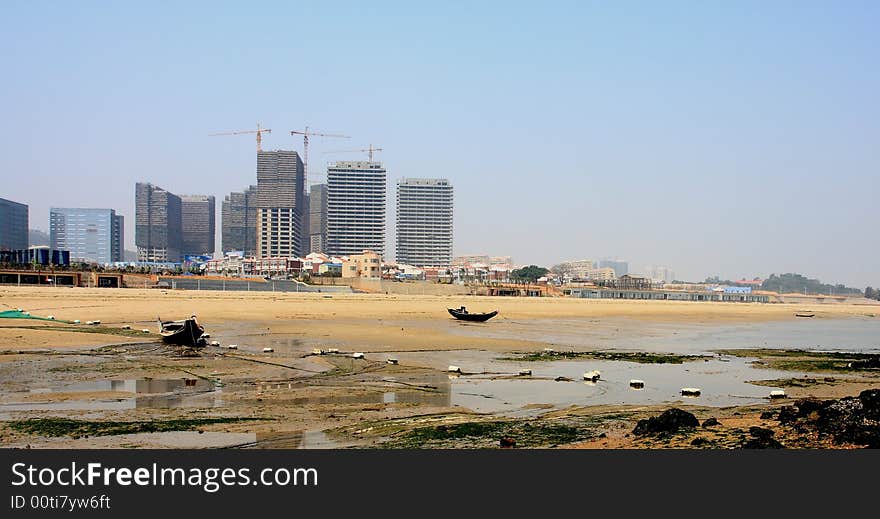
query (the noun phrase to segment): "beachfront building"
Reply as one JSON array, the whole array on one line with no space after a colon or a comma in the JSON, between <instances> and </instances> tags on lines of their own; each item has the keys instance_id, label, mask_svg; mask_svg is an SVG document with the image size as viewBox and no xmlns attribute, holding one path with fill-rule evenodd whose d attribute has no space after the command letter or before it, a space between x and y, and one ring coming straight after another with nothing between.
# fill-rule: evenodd
<instances>
[{"instance_id":1,"label":"beachfront building","mask_svg":"<svg viewBox=\"0 0 880 519\"><path fill-rule=\"evenodd\" d=\"M317 184L312 186L309 195L309 252L324 252L326 248L327 218L327 184Z\"/></svg>"},{"instance_id":2,"label":"beachfront building","mask_svg":"<svg viewBox=\"0 0 880 519\"><path fill-rule=\"evenodd\" d=\"M303 186L304 178L303 162L296 151L278 150L274 151L257 151L257 217L256 254L258 258L279 257L292 257L302 255L306 249L307 217L304 213L305 207L305 198Z\"/></svg>"},{"instance_id":3,"label":"beachfront building","mask_svg":"<svg viewBox=\"0 0 880 519\"><path fill-rule=\"evenodd\" d=\"M758 303L768 303L770 298L768 294L744 293L738 293L722 291L683 291L661 290L637 290L601 287L571 287L563 289L563 294L570 297L596 299L652 300L687 301L712 302L735 302Z\"/></svg>"},{"instance_id":4,"label":"beachfront building","mask_svg":"<svg viewBox=\"0 0 880 519\"><path fill-rule=\"evenodd\" d=\"M613 268L609 268L596 268L587 270L585 278L595 282L601 282L610 281L616 279L615 272Z\"/></svg>"},{"instance_id":5,"label":"beachfront building","mask_svg":"<svg viewBox=\"0 0 880 519\"><path fill-rule=\"evenodd\" d=\"M452 260L453 234L453 187L447 179L402 178L397 184L396 245L396 261L421 267L429 266L448 267Z\"/></svg>"},{"instance_id":6,"label":"beachfront building","mask_svg":"<svg viewBox=\"0 0 880 519\"><path fill-rule=\"evenodd\" d=\"M326 253L337 256L358 254L365 250L371 250L380 256L384 256L385 244L386 193L386 171L380 162L364 161L339 161L331 164L327 170L327 236Z\"/></svg>"},{"instance_id":7,"label":"beachfront building","mask_svg":"<svg viewBox=\"0 0 880 519\"><path fill-rule=\"evenodd\" d=\"M376 252L369 250L365 250L360 254L356 254L350 255L343 259L342 264L342 270L341 274L343 278L381 278L382 274L382 263L381 256Z\"/></svg>"},{"instance_id":8,"label":"beachfront building","mask_svg":"<svg viewBox=\"0 0 880 519\"><path fill-rule=\"evenodd\" d=\"M162 188L149 183L137 182L135 192L135 241L138 251L138 262L181 262L182 238L181 198L176 195Z\"/></svg>"},{"instance_id":9,"label":"beachfront building","mask_svg":"<svg viewBox=\"0 0 880 519\"><path fill-rule=\"evenodd\" d=\"M0 250L23 250L28 248L28 241L29 209L27 205L9 200L0 198Z\"/></svg>"},{"instance_id":10,"label":"beachfront building","mask_svg":"<svg viewBox=\"0 0 880 519\"><path fill-rule=\"evenodd\" d=\"M243 256L251 257L256 254L257 209L256 196L256 186L252 185L241 192L233 192L226 196L221 205L221 249L223 253L234 252L241 252Z\"/></svg>"},{"instance_id":11,"label":"beachfront building","mask_svg":"<svg viewBox=\"0 0 880 519\"><path fill-rule=\"evenodd\" d=\"M65 250L70 252L70 261L105 264L123 261L124 233L124 216L117 215L114 209L87 208L51 208L49 221L50 233L50 248L56 250Z\"/></svg>"}]
</instances>

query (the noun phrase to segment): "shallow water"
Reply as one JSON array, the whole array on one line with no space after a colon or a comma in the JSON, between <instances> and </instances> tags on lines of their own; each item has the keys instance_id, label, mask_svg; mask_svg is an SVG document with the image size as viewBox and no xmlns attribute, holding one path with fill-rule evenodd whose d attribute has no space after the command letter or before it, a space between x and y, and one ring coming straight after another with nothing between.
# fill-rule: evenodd
<instances>
[{"instance_id":1,"label":"shallow water","mask_svg":"<svg viewBox=\"0 0 880 519\"><path fill-rule=\"evenodd\" d=\"M678 353L703 353L718 349L764 347L769 348L862 351L880 351L880 318L854 317L841 319L803 319L793 318L789 320L718 325L719 324L657 323L619 318L599 319L540 319L525 321L514 320L462 325L453 321L448 324L450 333L470 336L541 342L557 345L561 349L612 349Z\"/></svg>"},{"instance_id":2,"label":"shallow water","mask_svg":"<svg viewBox=\"0 0 880 519\"><path fill-rule=\"evenodd\" d=\"M55 402L49 396L44 402L33 396L26 402L0 403L0 412L43 410L123 410L141 408L209 408L220 407L224 405L221 388L210 381L202 379L185 379L141 379L85 381L77 383L30 389L29 395L61 393L67 394L104 392L119 392L118 396L102 396L94 398L72 398ZM6 393L5 398L15 397L16 393Z\"/></svg>"}]
</instances>

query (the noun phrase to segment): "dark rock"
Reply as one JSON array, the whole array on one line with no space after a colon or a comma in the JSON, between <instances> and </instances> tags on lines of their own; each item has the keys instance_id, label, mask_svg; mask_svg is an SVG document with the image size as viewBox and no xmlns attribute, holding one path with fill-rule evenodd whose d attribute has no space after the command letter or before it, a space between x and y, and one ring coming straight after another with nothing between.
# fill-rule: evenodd
<instances>
[{"instance_id":1,"label":"dark rock","mask_svg":"<svg viewBox=\"0 0 880 519\"><path fill-rule=\"evenodd\" d=\"M682 429L695 428L699 426L699 422L693 414L677 408L671 408L660 415L639 421L633 431L633 434L638 435L669 433L676 433Z\"/></svg>"},{"instance_id":2,"label":"dark rock","mask_svg":"<svg viewBox=\"0 0 880 519\"><path fill-rule=\"evenodd\" d=\"M778 441L773 438L775 434L773 430L755 426L749 427L749 433L751 438L745 441L741 444L741 448L748 449L781 449L785 447Z\"/></svg>"},{"instance_id":3,"label":"dark rock","mask_svg":"<svg viewBox=\"0 0 880 519\"><path fill-rule=\"evenodd\" d=\"M512 448L516 447L516 441L511 438L505 437L500 439L499 444L501 448Z\"/></svg>"},{"instance_id":4,"label":"dark rock","mask_svg":"<svg viewBox=\"0 0 880 519\"><path fill-rule=\"evenodd\" d=\"M749 427L749 433L752 437L760 439L767 439L772 438L775 434L775 432L769 429L764 428L756 426Z\"/></svg>"},{"instance_id":5,"label":"dark rock","mask_svg":"<svg viewBox=\"0 0 880 519\"><path fill-rule=\"evenodd\" d=\"M796 421L798 417L798 411L796 407L792 406L786 406L781 408L779 412L778 419L780 423L785 424L791 423Z\"/></svg>"},{"instance_id":6,"label":"dark rock","mask_svg":"<svg viewBox=\"0 0 880 519\"><path fill-rule=\"evenodd\" d=\"M717 426L721 425L719 421L716 418L712 417L707 419L702 423L702 427L706 427Z\"/></svg>"},{"instance_id":7,"label":"dark rock","mask_svg":"<svg viewBox=\"0 0 880 519\"><path fill-rule=\"evenodd\" d=\"M781 449L786 448L780 442L772 438L761 439L759 438L752 438L742 443L741 448L746 449Z\"/></svg>"},{"instance_id":8,"label":"dark rock","mask_svg":"<svg viewBox=\"0 0 880 519\"><path fill-rule=\"evenodd\" d=\"M604 433L599 434L598 437L599 438L607 438L607 434L603 432Z\"/></svg>"},{"instance_id":9,"label":"dark rock","mask_svg":"<svg viewBox=\"0 0 880 519\"><path fill-rule=\"evenodd\" d=\"M771 411L765 411L761 413L760 418L761 420L773 419L775 415L775 412Z\"/></svg>"},{"instance_id":10,"label":"dark rock","mask_svg":"<svg viewBox=\"0 0 880 519\"><path fill-rule=\"evenodd\" d=\"M696 446L700 446L709 443L707 439L702 437L697 437L691 441L691 445Z\"/></svg>"},{"instance_id":11,"label":"dark rock","mask_svg":"<svg viewBox=\"0 0 880 519\"><path fill-rule=\"evenodd\" d=\"M554 380L558 382L563 381L573 381L573 379L566 377L562 376L559 376L554 379Z\"/></svg>"},{"instance_id":12,"label":"dark rock","mask_svg":"<svg viewBox=\"0 0 880 519\"><path fill-rule=\"evenodd\" d=\"M880 389L869 389L861 392L858 398L861 402L865 413L871 416L875 416L880 415Z\"/></svg>"}]
</instances>

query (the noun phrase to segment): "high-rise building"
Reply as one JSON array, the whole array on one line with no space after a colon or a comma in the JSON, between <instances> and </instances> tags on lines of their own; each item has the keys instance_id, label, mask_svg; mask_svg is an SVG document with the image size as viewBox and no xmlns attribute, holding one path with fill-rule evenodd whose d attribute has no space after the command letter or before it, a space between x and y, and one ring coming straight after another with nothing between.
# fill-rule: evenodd
<instances>
[{"instance_id":1,"label":"high-rise building","mask_svg":"<svg viewBox=\"0 0 880 519\"><path fill-rule=\"evenodd\" d=\"M0 250L23 250L28 248L28 206L20 203L0 198Z\"/></svg>"},{"instance_id":2,"label":"high-rise building","mask_svg":"<svg viewBox=\"0 0 880 519\"><path fill-rule=\"evenodd\" d=\"M420 266L450 266L452 259L453 233L453 187L447 179L429 179L405 178L398 181L397 187L396 244L396 259L398 263Z\"/></svg>"},{"instance_id":3,"label":"high-rise building","mask_svg":"<svg viewBox=\"0 0 880 519\"><path fill-rule=\"evenodd\" d=\"M257 213L257 205L256 198L257 187L252 185L242 192L233 192L226 196L221 209L222 227L221 246L223 252L238 251L243 251L244 255L249 257L256 255Z\"/></svg>"},{"instance_id":4,"label":"high-rise building","mask_svg":"<svg viewBox=\"0 0 880 519\"><path fill-rule=\"evenodd\" d=\"M216 234L215 221L215 197L203 195L180 195L181 204L182 256L193 255L213 255L215 248L215 238Z\"/></svg>"},{"instance_id":5,"label":"high-rise building","mask_svg":"<svg viewBox=\"0 0 880 519\"><path fill-rule=\"evenodd\" d=\"M613 260L600 260L599 265L600 268L610 268L614 269L615 275L618 278L624 275L629 273L629 266L627 261Z\"/></svg>"},{"instance_id":6,"label":"high-rise building","mask_svg":"<svg viewBox=\"0 0 880 519\"><path fill-rule=\"evenodd\" d=\"M257 170L257 256L261 258L300 256L306 248L308 230L306 226L307 219L303 212L305 208L303 184L304 178L303 162L296 151L277 150L275 151L258 151Z\"/></svg>"},{"instance_id":7,"label":"high-rise building","mask_svg":"<svg viewBox=\"0 0 880 519\"><path fill-rule=\"evenodd\" d=\"M150 183L137 183L135 197L135 241L138 251L138 260L148 262L177 262L181 261L182 236L181 200L178 196Z\"/></svg>"},{"instance_id":8,"label":"high-rise building","mask_svg":"<svg viewBox=\"0 0 880 519\"><path fill-rule=\"evenodd\" d=\"M123 261L124 233L124 218L112 209L82 208L51 208L49 225L50 229L50 248L54 250L66 250L70 252L70 260L76 262L85 262L102 264Z\"/></svg>"},{"instance_id":9,"label":"high-rise building","mask_svg":"<svg viewBox=\"0 0 880 519\"><path fill-rule=\"evenodd\" d=\"M675 275L672 270L665 266L645 266L645 277L656 283L672 283L675 279Z\"/></svg>"},{"instance_id":10,"label":"high-rise building","mask_svg":"<svg viewBox=\"0 0 880 519\"><path fill-rule=\"evenodd\" d=\"M385 239L386 188L386 171L380 162L344 161L331 164L328 168L327 191L327 247L326 253L333 255L361 254L365 250L370 250L384 257Z\"/></svg>"},{"instance_id":11,"label":"high-rise building","mask_svg":"<svg viewBox=\"0 0 880 519\"><path fill-rule=\"evenodd\" d=\"M311 186L310 197L310 216L309 220L310 228L310 252L325 252L326 246L327 218L327 184L318 184Z\"/></svg>"}]
</instances>

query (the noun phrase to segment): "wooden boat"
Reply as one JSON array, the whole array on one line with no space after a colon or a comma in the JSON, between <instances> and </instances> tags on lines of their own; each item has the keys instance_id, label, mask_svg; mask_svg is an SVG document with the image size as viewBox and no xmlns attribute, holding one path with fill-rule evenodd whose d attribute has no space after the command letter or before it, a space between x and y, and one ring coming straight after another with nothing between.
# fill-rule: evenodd
<instances>
[{"instance_id":1,"label":"wooden boat","mask_svg":"<svg viewBox=\"0 0 880 519\"><path fill-rule=\"evenodd\" d=\"M191 318L178 321L167 321L163 322L159 318L160 332L164 343L192 347L198 347L205 346L206 342L202 336L204 333L204 329L201 325L197 323L195 316L191 316Z\"/></svg>"},{"instance_id":2,"label":"wooden boat","mask_svg":"<svg viewBox=\"0 0 880 519\"><path fill-rule=\"evenodd\" d=\"M798 317L807 318L811 318L815 316L815 314L813 313L796 313L795 316Z\"/></svg>"},{"instance_id":3,"label":"wooden boat","mask_svg":"<svg viewBox=\"0 0 880 519\"><path fill-rule=\"evenodd\" d=\"M457 319L466 321L479 322L484 322L497 315L498 311L497 310L487 313L471 313L467 311L466 307L463 306L458 309L448 309L448 312Z\"/></svg>"}]
</instances>

